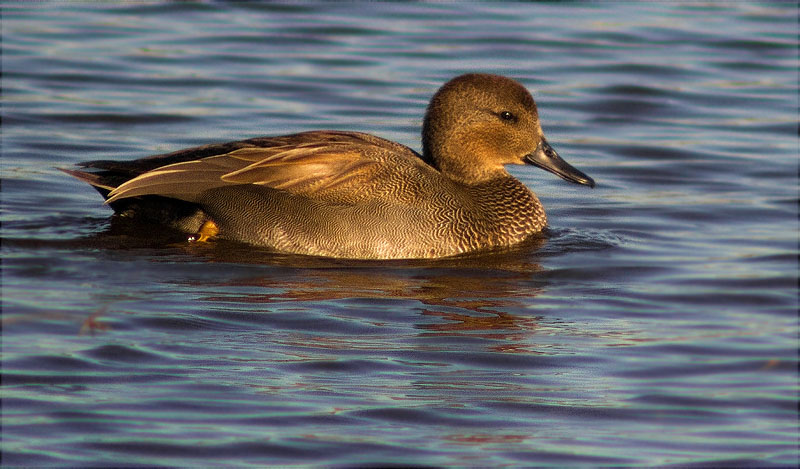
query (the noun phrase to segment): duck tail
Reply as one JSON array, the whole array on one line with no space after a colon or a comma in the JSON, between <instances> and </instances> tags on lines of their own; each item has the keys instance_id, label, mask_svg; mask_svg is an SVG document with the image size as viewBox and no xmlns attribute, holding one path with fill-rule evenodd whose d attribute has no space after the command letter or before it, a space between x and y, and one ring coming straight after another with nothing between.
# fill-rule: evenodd
<instances>
[{"instance_id":1,"label":"duck tail","mask_svg":"<svg viewBox=\"0 0 800 469\"><path fill-rule=\"evenodd\" d=\"M107 200L108 195L115 187L103 182L103 179L100 174L84 171L62 168L56 168L61 171L81 181L88 183L93 187Z\"/></svg>"}]
</instances>

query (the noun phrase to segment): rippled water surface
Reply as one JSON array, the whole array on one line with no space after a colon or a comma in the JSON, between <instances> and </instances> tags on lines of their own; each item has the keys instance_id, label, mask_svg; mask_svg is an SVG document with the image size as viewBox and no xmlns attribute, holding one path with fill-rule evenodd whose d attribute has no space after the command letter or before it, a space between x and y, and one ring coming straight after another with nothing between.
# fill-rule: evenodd
<instances>
[{"instance_id":1,"label":"rippled water surface","mask_svg":"<svg viewBox=\"0 0 800 469\"><path fill-rule=\"evenodd\" d=\"M436 4L84 4L5 4L2 13L2 463L7 466L173 465L190 466L305 465L455 465L459 466L690 465L794 466L798 461L798 264L797 12L794 3ZM472 70L516 77L535 93L546 136L563 157L599 181L595 190L569 184L532 167L511 168L545 203L551 224L547 237L502 253L434 262L349 262L286 256L223 242L195 245L150 228L114 226L96 191L54 169L93 159L130 159L205 143L322 128L368 131L417 148L422 114L430 96L446 79Z\"/></svg>"}]
</instances>

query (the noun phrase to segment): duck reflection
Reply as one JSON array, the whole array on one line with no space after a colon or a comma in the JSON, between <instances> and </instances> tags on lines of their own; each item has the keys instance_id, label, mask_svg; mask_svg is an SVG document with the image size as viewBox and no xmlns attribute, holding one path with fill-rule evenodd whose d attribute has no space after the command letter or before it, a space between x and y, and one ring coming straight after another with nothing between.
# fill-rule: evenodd
<instances>
[{"instance_id":1,"label":"duck reflection","mask_svg":"<svg viewBox=\"0 0 800 469\"><path fill-rule=\"evenodd\" d=\"M543 268L534 260L536 253L546 242L546 238L534 238L520 246L502 251L436 260L382 261L350 261L289 255L264 251L254 252L252 248L223 243L202 244L189 247L193 254L205 256L209 261L242 264L265 264L270 267L267 274L227 280L216 286L231 287L232 292L247 286L247 294L208 295L204 300L247 303L298 302L311 301L316 302L355 299L362 304L374 302L376 308L385 308L384 300L389 299L396 303L390 308L398 308L396 301L408 300L408 305L400 306L419 310L423 319L416 324L421 338L439 336L481 338L492 341L490 350L509 353L520 352L531 353L524 340L536 331L538 318L528 314L531 299L544 290L546 281L537 275ZM264 293L253 293L263 288Z\"/></svg>"},{"instance_id":2,"label":"duck reflection","mask_svg":"<svg viewBox=\"0 0 800 469\"><path fill-rule=\"evenodd\" d=\"M286 254L222 240L205 243L186 243L185 237L165 238L163 229L156 241L149 232L133 237L124 220L113 220L108 230L86 242L93 247L127 250L141 248L150 254L153 262L175 263L181 256L207 261L203 281L181 277L180 272L169 280L196 290L210 291L201 301L214 302L272 305L307 302L357 301L360 306L374 304L374 309L416 310L420 316L414 327L420 331L418 338L444 337L486 339L485 350L509 353L537 353L527 346L540 318L530 314L530 301L546 288L546 280L539 273L543 270L537 261L538 253L547 242L545 237L534 237L512 248L449 258L427 260L357 261ZM103 332L104 327L95 327L104 311L91 314L83 325L81 333ZM322 347L348 347L329 337L317 344ZM164 249L165 240L171 243L172 249ZM368 320L374 324L386 320ZM331 314L343 314L341 309Z\"/></svg>"}]
</instances>

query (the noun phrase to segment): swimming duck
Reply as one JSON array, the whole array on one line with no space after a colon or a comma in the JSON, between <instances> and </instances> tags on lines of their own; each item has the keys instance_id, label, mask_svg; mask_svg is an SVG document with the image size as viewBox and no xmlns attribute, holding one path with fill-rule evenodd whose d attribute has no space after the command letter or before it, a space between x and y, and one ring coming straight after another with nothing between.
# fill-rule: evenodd
<instances>
[{"instance_id":1,"label":"swimming duck","mask_svg":"<svg viewBox=\"0 0 800 469\"><path fill-rule=\"evenodd\" d=\"M551 172L568 181L594 187L594 180L562 160L544 137L533 97L521 84L507 77L487 74L464 74L449 81L434 94L425 114L422 132L422 154L395 142L365 133L322 130L201 146L127 162L93 161L78 164L85 170L62 170L96 188L119 216L143 217L195 235L191 239L205 240L215 236L290 253L356 259L435 258L517 244L542 230L547 224L544 210L536 195L504 168L509 164L531 164Z\"/></svg>"}]
</instances>

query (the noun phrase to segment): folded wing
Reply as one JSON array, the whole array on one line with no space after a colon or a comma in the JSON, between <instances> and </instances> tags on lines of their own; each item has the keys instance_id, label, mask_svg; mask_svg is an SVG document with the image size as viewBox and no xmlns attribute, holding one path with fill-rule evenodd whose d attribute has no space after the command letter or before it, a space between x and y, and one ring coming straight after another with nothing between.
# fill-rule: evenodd
<instances>
[{"instance_id":1,"label":"folded wing","mask_svg":"<svg viewBox=\"0 0 800 469\"><path fill-rule=\"evenodd\" d=\"M353 203L383 196L382 186L403 180L424 180L428 178L401 178L407 172L423 172L435 177L436 171L421 160L416 153L404 146L366 134L343 132L310 132L291 136L249 140L254 145L199 159L169 164L145 172L113 189L108 196L107 204L123 198L145 195L157 195L194 202L207 190L233 184L254 184L336 203Z\"/></svg>"}]
</instances>

